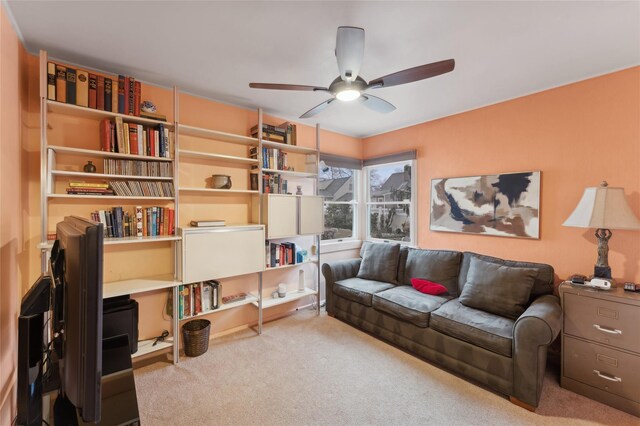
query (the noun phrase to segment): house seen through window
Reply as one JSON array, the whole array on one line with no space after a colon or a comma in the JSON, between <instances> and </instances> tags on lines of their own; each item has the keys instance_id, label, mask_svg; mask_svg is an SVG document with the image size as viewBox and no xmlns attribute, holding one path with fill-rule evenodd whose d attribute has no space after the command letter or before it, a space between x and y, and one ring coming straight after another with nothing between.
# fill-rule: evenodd
<instances>
[{"instance_id":1,"label":"house seen through window","mask_svg":"<svg viewBox=\"0 0 640 426\"><path fill-rule=\"evenodd\" d=\"M324 197L324 231L322 235L322 240L334 240L338 241L357 237L356 227L357 207L357 195L353 189L358 187L354 183L357 176L357 170L339 167L330 167L320 171L319 186L319 194Z\"/></svg>"}]
</instances>

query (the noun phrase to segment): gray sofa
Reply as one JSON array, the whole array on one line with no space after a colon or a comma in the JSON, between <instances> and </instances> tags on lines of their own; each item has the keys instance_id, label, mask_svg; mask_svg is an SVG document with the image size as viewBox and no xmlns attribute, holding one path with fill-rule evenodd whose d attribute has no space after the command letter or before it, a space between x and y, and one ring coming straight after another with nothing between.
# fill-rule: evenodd
<instances>
[{"instance_id":1,"label":"gray sofa","mask_svg":"<svg viewBox=\"0 0 640 426\"><path fill-rule=\"evenodd\" d=\"M329 315L349 323L395 345L510 397L512 402L531 410L538 406L545 372L548 347L560 333L562 311L558 299L553 293L554 272L552 267L544 264L510 261L468 252L414 249L392 244L364 243L360 258L322 264L322 272L326 281L326 308ZM448 292L437 296L422 293L412 287L410 278L423 278L443 285Z\"/></svg>"}]
</instances>

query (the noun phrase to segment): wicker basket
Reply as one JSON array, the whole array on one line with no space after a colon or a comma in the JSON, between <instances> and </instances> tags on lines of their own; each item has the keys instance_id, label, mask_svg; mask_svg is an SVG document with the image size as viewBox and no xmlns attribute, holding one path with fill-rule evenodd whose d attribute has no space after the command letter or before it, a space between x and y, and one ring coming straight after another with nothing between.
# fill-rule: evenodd
<instances>
[{"instance_id":1,"label":"wicker basket","mask_svg":"<svg viewBox=\"0 0 640 426\"><path fill-rule=\"evenodd\" d=\"M196 357L205 353L208 349L211 324L209 320L203 319L197 319L188 322L183 325L182 329L184 341L184 350L186 355L190 357Z\"/></svg>"}]
</instances>

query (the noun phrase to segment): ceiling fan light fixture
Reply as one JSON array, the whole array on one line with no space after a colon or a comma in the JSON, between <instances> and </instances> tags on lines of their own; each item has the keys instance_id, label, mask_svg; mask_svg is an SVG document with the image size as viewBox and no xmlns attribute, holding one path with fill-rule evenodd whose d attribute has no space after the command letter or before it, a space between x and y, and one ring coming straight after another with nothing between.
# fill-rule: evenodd
<instances>
[{"instance_id":1,"label":"ceiling fan light fixture","mask_svg":"<svg viewBox=\"0 0 640 426\"><path fill-rule=\"evenodd\" d=\"M341 101L347 102L352 101L358 99L361 95L360 91L359 90L351 89L347 89L341 91L336 94L336 98Z\"/></svg>"}]
</instances>

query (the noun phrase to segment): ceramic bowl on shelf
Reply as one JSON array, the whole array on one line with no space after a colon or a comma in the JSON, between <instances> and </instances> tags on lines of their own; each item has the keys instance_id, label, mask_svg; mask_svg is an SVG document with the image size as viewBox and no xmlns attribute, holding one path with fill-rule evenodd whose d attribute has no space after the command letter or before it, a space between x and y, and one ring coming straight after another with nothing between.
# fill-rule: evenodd
<instances>
[{"instance_id":1,"label":"ceramic bowl on shelf","mask_svg":"<svg viewBox=\"0 0 640 426\"><path fill-rule=\"evenodd\" d=\"M216 174L212 175L212 187L215 189L230 189L232 185L231 178L230 176L226 175L221 175Z\"/></svg>"}]
</instances>

